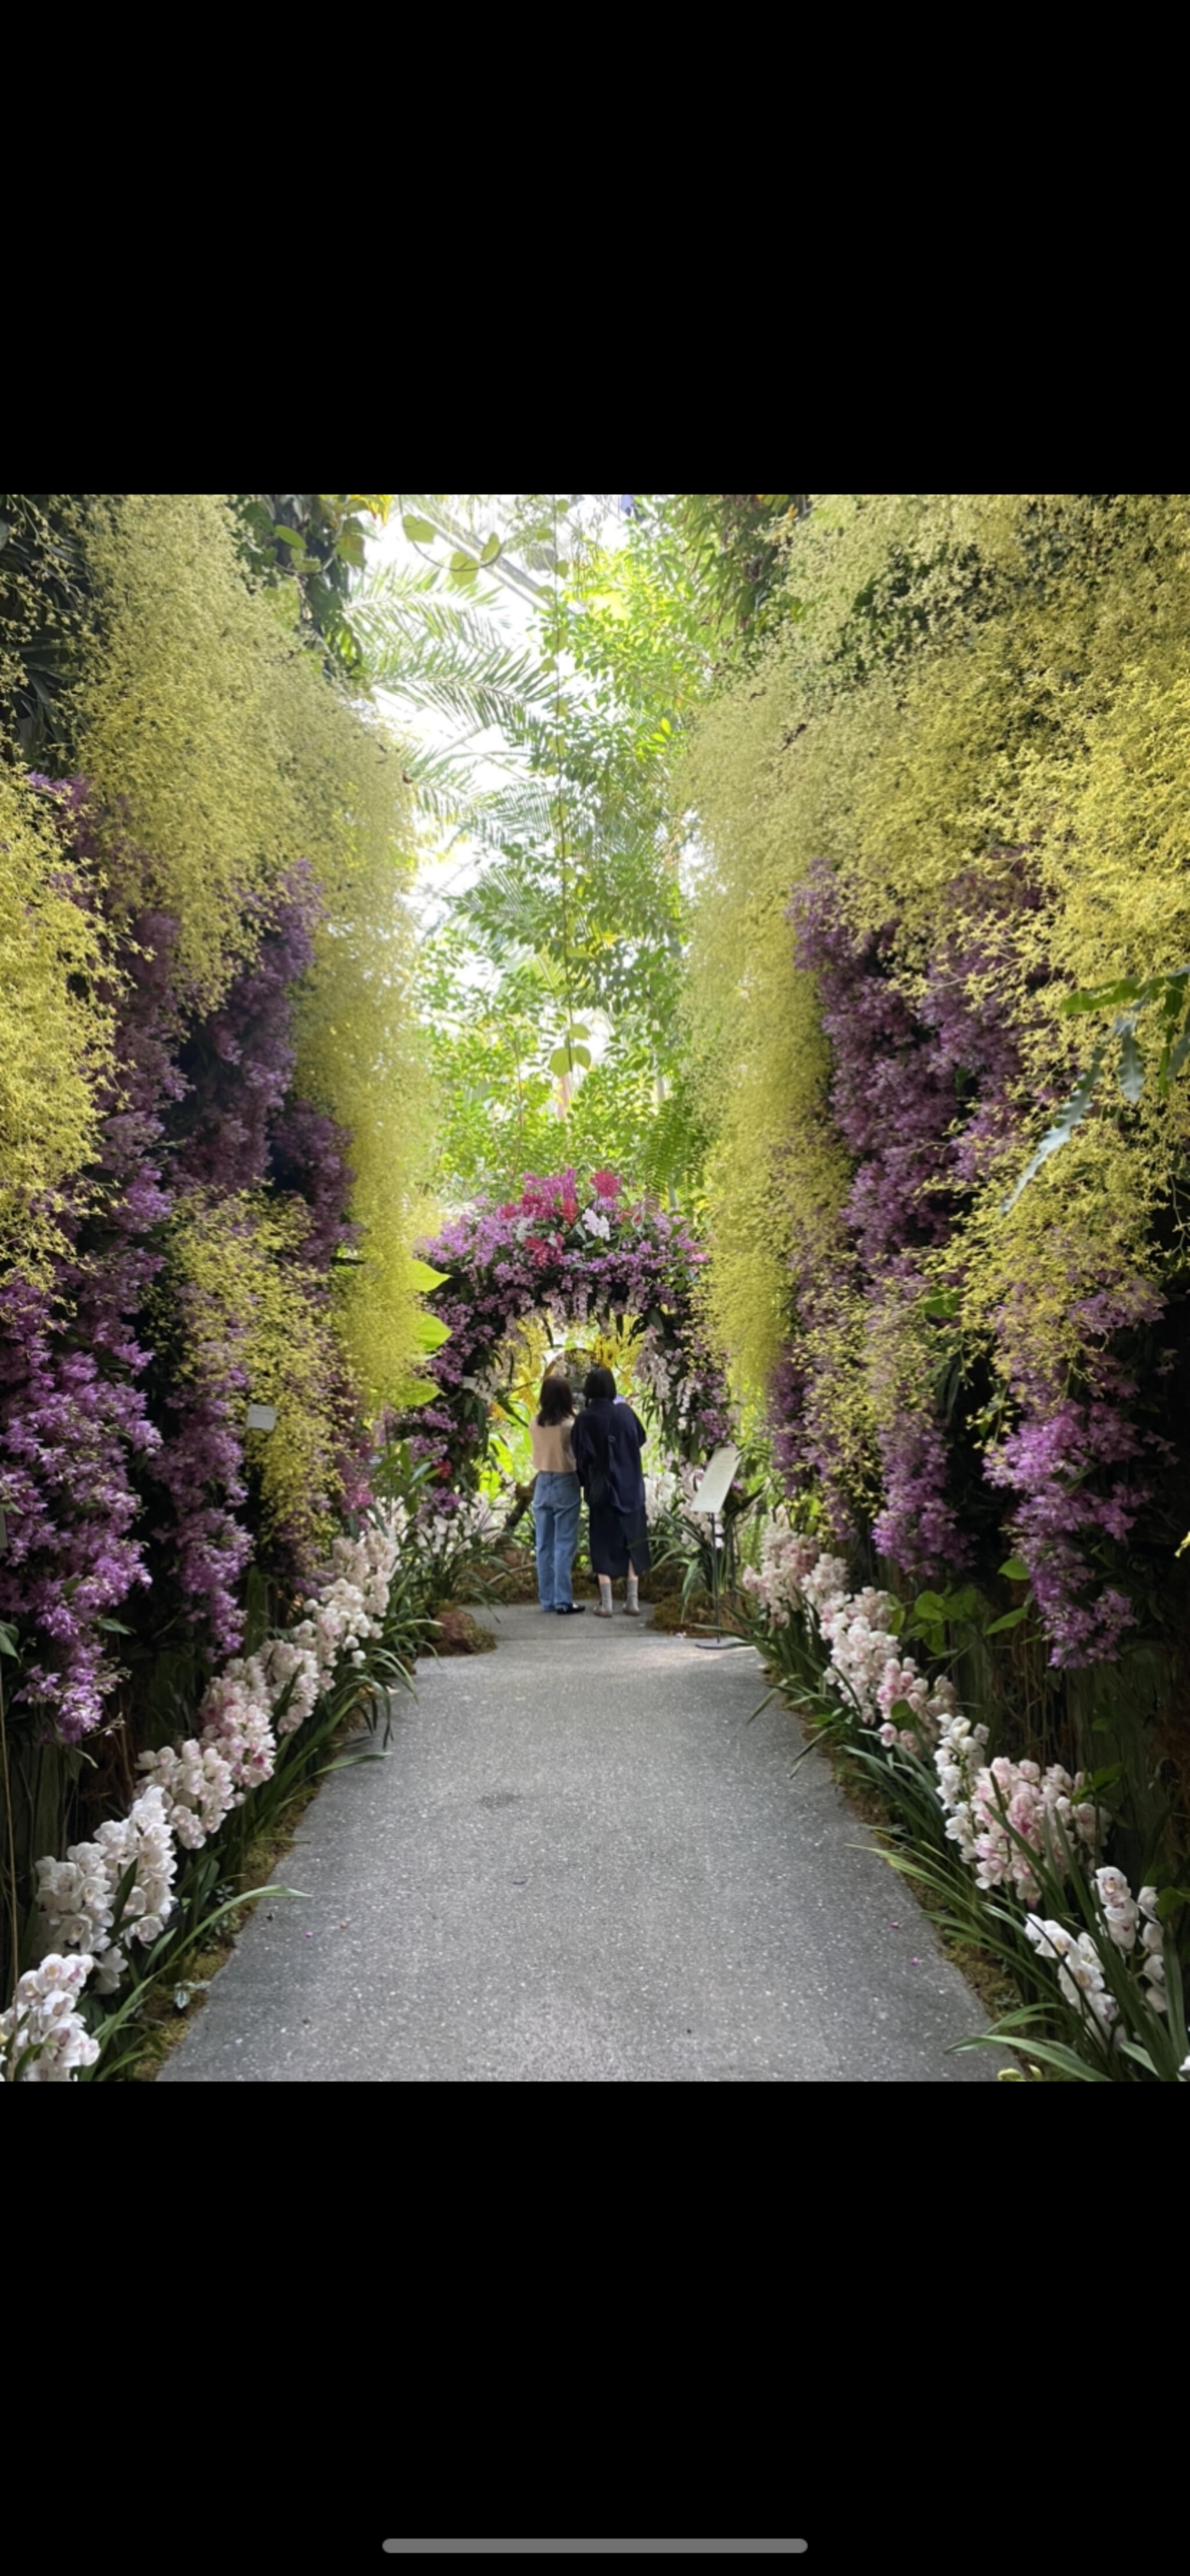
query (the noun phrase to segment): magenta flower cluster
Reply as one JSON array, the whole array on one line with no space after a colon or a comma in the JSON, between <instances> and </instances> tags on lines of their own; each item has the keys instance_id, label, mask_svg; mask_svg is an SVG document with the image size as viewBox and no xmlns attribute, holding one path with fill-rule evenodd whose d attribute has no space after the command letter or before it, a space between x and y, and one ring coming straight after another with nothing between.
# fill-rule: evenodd
<instances>
[{"instance_id":1,"label":"magenta flower cluster","mask_svg":"<svg viewBox=\"0 0 1190 2576\"><path fill-rule=\"evenodd\" d=\"M65 1741L74 1742L95 1723L110 1675L107 1632L98 1623L121 1605L134 1585L147 1581L142 1548L131 1532L139 1501L130 1473L130 1459L159 1445L138 1380L148 1355L129 1347L122 1373L110 1377L101 1361L65 1338L49 1295L15 1276L0 1287L0 1508L5 1516L7 1547L0 1564L0 1612L33 1638L18 1697L42 1703Z\"/></svg>"},{"instance_id":2,"label":"magenta flower cluster","mask_svg":"<svg viewBox=\"0 0 1190 2576\"><path fill-rule=\"evenodd\" d=\"M989 1453L984 1470L990 1484L1010 1496L1012 1538L1029 1568L1033 1589L1052 1643L1052 1661L1071 1668L1113 1659L1136 1616L1127 1593L1110 1580L1096 1589L1092 1571L1104 1540L1123 1551L1145 1506L1153 1499L1156 1472L1175 1458L1173 1446L1142 1417L1138 1375L1120 1356L1120 1340L1158 1322L1165 1311L1165 1298L1147 1281L1121 1280L1080 1302L1075 1314L1083 1335L1080 1390L1072 1393L1055 1373L1039 1365L1012 1373L1020 1420Z\"/></svg>"}]
</instances>

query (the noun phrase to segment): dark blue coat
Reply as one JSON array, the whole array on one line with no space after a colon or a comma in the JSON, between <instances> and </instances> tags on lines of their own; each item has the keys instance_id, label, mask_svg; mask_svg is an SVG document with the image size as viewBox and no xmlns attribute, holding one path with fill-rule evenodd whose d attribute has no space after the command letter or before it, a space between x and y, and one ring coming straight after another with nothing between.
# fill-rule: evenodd
<instances>
[{"instance_id":1,"label":"dark blue coat","mask_svg":"<svg viewBox=\"0 0 1190 2576\"><path fill-rule=\"evenodd\" d=\"M629 1405L604 1398L591 1400L573 1423L572 1440L576 1465L584 1490L607 1502L622 1516L633 1519L644 1509L645 1495L641 1456L645 1436L642 1424ZM600 1492L601 1480L607 1484L606 1496Z\"/></svg>"},{"instance_id":2,"label":"dark blue coat","mask_svg":"<svg viewBox=\"0 0 1190 2576\"><path fill-rule=\"evenodd\" d=\"M645 1437L642 1425L628 1404L599 1398L591 1400L573 1424L572 1440L579 1478L588 1501L590 1554L594 1571L614 1578L627 1572L630 1557L638 1575L650 1565L641 1452Z\"/></svg>"}]
</instances>

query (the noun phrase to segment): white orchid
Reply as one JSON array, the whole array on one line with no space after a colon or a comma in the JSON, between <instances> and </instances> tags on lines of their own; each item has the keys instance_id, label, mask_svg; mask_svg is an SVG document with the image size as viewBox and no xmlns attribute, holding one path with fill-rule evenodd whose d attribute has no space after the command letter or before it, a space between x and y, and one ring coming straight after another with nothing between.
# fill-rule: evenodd
<instances>
[{"instance_id":1,"label":"white orchid","mask_svg":"<svg viewBox=\"0 0 1190 2576\"><path fill-rule=\"evenodd\" d=\"M19 1979L13 2005L0 2016L0 2066L15 2065L23 2058L20 2081L69 2081L79 2068L95 2063L100 2048L74 2007L96 1963L87 1952L68 1957L52 1951Z\"/></svg>"},{"instance_id":2,"label":"white orchid","mask_svg":"<svg viewBox=\"0 0 1190 2576\"><path fill-rule=\"evenodd\" d=\"M128 1816L101 1823L92 1841L71 1846L63 1860L43 1856L36 1869L42 1961L20 1981L14 2006L0 2018L0 2055L30 2051L26 2080L67 2080L100 2054L72 2004L90 1976L97 1994L115 1994L128 1967L127 1944L149 1946L160 1936L173 1903L178 1848L198 1849L253 1787L272 1776L278 1737L300 1726L343 1658L357 1670L366 1662L366 1641L382 1634L394 1574L410 1534L410 1514L401 1502L375 1506L356 1538L336 1537L324 1579L305 1604L306 1615L291 1632L268 1641L257 1656L233 1658L208 1687L200 1707L201 1735L139 1756L142 1783ZM461 1516L471 1535L495 1525L490 1506L480 1497ZM114 1939L116 1891L131 1866L136 1871ZM274 1726L273 1712L292 1683L289 1704ZM456 1544L460 1522L449 1524Z\"/></svg>"},{"instance_id":3,"label":"white orchid","mask_svg":"<svg viewBox=\"0 0 1190 2576\"><path fill-rule=\"evenodd\" d=\"M128 1816L100 1824L92 1843L71 1846L63 1863L43 1857L36 1866L42 1960L59 1954L60 1945L102 1964L110 1949L114 1954L103 1974L106 1991L118 1980L117 1960L124 1964L123 1942L134 1938L145 1947L159 1937L171 1905L177 1863L165 1789L155 1783L141 1789ZM111 1941L117 1889L130 1867L137 1873L126 1899L117 1944Z\"/></svg>"}]
</instances>

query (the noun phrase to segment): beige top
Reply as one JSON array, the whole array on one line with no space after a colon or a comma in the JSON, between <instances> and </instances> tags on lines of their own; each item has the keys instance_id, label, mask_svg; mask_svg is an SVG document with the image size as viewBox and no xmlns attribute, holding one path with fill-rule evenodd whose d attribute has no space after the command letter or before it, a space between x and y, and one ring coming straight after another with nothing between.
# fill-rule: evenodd
<instances>
[{"instance_id":1,"label":"beige top","mask_svg":"<svg viewBox=\"0 0 1190 2576\"><path fill-rule=\"evenodd\" d=\"M569 1419L558 1425L544 1426L535 1417L531 1424L532 1463L535 1472L552 1473L576 1473L571 1437L571 1423Z\"/></svg>"}]
</instances>

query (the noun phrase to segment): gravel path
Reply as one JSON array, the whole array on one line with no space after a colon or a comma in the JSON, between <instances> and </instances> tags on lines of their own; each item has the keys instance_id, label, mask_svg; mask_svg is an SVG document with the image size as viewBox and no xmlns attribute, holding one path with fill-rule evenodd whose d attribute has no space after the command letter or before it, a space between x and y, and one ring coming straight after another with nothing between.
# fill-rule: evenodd
<instances>
[{"instance_id":1,"label":"gravel path","mask_svg":"<svg viewBox=\"0 0 1190 2576\"><path fill-rule=\"evenodd\" d=\"M982 2008L814 1754L790 1777L801 1733L777 1702L749 1725L765 1684L752 1649L714 1654L630 1620L560 1619L522 1608L481 1612L500 1636L497 1653L418 1667L416 1699L401 1695L388 1761L333 1773L304 1815L294 1850L276 1875L308 1900L262 1899L190 2031L164 2063L157 2081L988 2081L1006 2060L991 2049L946 2059L947 2044L987 2026Z\"/></svg>"}]
</instances>

